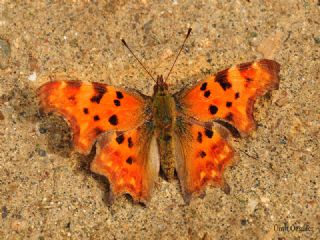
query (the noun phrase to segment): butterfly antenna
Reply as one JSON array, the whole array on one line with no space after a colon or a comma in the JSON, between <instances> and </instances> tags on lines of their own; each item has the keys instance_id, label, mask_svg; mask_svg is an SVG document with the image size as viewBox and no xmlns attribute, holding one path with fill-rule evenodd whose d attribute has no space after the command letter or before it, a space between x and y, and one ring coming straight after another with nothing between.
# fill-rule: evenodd
<instances>
[{"instance_id":1,"label":"butterfly antenna","mask_svg":"<svg viewBox=\"0 0 320 240\"><path fill-rule=\"evenodd\" d=\"M124 45L130 52L139 63L142 67L148 74L150 76L155 83L156 81L149 71L148 70L138 58L133 52L127 44L125 40L123 39L121 39L121 40Z\"/></svg>"},{"instance_id":2,"label":"butterfly antenna","mask_svg":"<svg viewBox=\"0 0 320 240\"><path fill-rule=\"evenodd\" d=\"M172 71L173 67L174 67L177 60L184 46L186 41L190 35L190 34L192 30L192 28L189 28L187 34L181 47L176 57L172 66L165 79L166 82L168 78Z\"/></svg>"}]
</instances>

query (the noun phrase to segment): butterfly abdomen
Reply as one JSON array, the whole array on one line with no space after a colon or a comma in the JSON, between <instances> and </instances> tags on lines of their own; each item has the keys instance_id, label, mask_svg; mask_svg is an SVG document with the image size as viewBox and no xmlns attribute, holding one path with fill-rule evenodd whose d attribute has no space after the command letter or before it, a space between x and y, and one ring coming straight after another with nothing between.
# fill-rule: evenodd
<instances>
[{"instance_id":1,"label":"butterfly abdomen","mask_svg":"<svg viewBox=\"0 0 320 240\"><path fill-rule=\"evenodd\" d=\"M155 128L160 157L160 161L161 169L168 180L174 179L175 165L173 138L172 139L176 119L176 115L175 102L172 96L166 91L162 91L155 94L153 98L153 116Z\"/></svg>"}]
</instances>

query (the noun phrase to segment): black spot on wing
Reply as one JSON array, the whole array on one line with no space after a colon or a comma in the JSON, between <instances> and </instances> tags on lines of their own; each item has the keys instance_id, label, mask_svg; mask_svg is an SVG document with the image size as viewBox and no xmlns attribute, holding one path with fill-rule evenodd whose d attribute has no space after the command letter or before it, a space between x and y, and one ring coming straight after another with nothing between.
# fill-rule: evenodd
<instances>
[{"instance_id":1,"label":"black spot on wing","mask_svg":"<svg viewBox=\"0 0 320 240\"><path fill-rule=\"evenodd\" d=\"M218 107L214 105L210 105L209 108L209 112L213 115L217 113L218 111Z\"/></svg>"},{"instance_id":2,"label":"black spot on wing","mask_svg":"<svg viewBox=\"0 0 320 240\"><path fill-rule=\"evenodd\" d=\"M93 87L97 94L98 93L103 94L107 92L107 90L106 85L105 85L101 83L93 83Z\"/></svg>"},{"instance_id":3,"label":"black spot on wing","mask_svg":"<svg viewBox=\"0 0 320 240\"><path fill-rule=\"evenodd\" d=\"M225 118L227 121L232 121L233 119L233 114L231 112L227 114Z\"/></svg>"},{"instance_id":4,"label":"black spot on wing","mask_svg":"<svg viewBox=\"0 0 320 240\"><path fill-rule=\"evenodd\" d=\"M209 97L211 93L210 90L206 90L208 91L205 91L204 95L207 99Z\"/></svg>"},{"instance_id":5,"label":"black spot on wing","mask_svg":"<svg viewBox=\"0 0 320 240\"><path fill-rule=\"evenodd\" d=\"M199 155L202 159L203 158L207 155L204 151L200 151Z\"/></svg>"},{"instance_id":6,"label":"black spot on wing","mask_svg":"<svg viewBox=\"0 0 320 240\"><path fill-rule=\"evenodd\" d=\"M121 104L119 100L117 99L114 100L114 105L116 106L120 106Z\"/></svg>"},{"instance_id":7,"label":"black spot on wing","mask_svg":"<svg viewBox=\"0 0 320 240\"><path fill-rule=\"evenodd\" d=\"M201 91L205 91L207 86L207 82L206 82L202 84L200 88Z\"/></svg>"},{"instance_id":8,"label":"black spot on wing","mask_svg":"<svg viewBox=\"0 0 320 240\"><path fill-rule=\"evenodd\" d=\"M130 148L134 147L133 146L132 138L130 136L128 139L128 147Z\"/></svg>"},{"instance_id":9,"label":"black spot on wing","mask_svg":"<svg viewBox=\"0 0 320 240\"><path fill-rule=\"evenodd\" d=\"M238 99L240 97L240 93L238 92L236 92L235 95L235 99Z\"/></svg>"},{"instance_id":10,"label":"black spot on wing","mask_svg":"<svg viewBox=\"0 0 320 240\"><path fill-rule=\"evenodd\" d=\"M124 97L122 93L123 92L117 91L116 90L116 95L118 99L122 99Z\"/></svg>"},{"instance_id":11,"label":"black spot on wing","mask_svg":"<svg viewBox=\"0 0 320 240\"><path fill-rule=\"evenodd\" d=\"M98 83L93 83L93 87L95 91L95 95L90 99L91 102L95 102L95 103L99 104L103 96L107 91L107 87L106 89L105 85Z\"/></svg>"},{"instance_id":12,"label":"black spot on wing","mask_svg":"<svg viewBox=\"0 0 320 240\"><path fill-rule=\"evenodd\" d=\"M69 96L68 99L68 100L73 101L75 101L75 95L71 95L73 96Z\"/></svg>"},{"instance_id":13,"label":"black spot on wing","mask_svg":"<svg viewBox=\"0 0 320 240\"><path fill-rule=\"evenodd\" d=\"M202 133L200 132L198 132L197 141L200 143L202 143Z\"/></svg>"},{"instance_id":14,"label":"black spot on wing","mask_svg":"<svg viewBox=\"0 0 320 240\"><path fill-rule=\"evenodd\" d=\"M72 80L64 82L67 84L67 87L76 88L80 88L82 84L82 82L77 80Z\"/></svg>"},{"instance_id":15,"label":"black spot on wing","mask_svg":"<svg viewBox=\"0 0 320 240\"><path fill-rule=\"evenodd\" d=\"M93 119L95 120L93 121L99 121L100 119L101 118L97 115L95 115Z\"/></svg>"},{"instance_id":16,"label":"black spot on wing","mask_svg":"<svg viewBox=\"0 0 320 240\"><path fill-rule=\"evenodd\" d=\"M111 116L110 116L109 120L108 120L110 124L115 126L116 125L118 124L118 119L116 115L115 114Z\"/></svg>"},{"instance_id":17,"label":"black spot on wing","mask_svg":"<svg viewBox=\"0 0 320 240\"><path fill-rule=\"evenodd\" d=\"M89 112L88 108L83 108L84 115L85 114L89 114Z\"/></svg>"},{"instance_id":18,"label":"black spot on wing","mask_svg":"<svg viewBox=\"0 0 320 240\"><path fill-rule=\"evenodd\" d=\"M213 134L213 131L208 129L205 129L205 134L208 138L212 138Z\"/></svg>"},{"instance_id":19,"label":"black spot on wing","mask_svg":"<svg viewBox=\"0 0 320 240\"><path fill-rule=\"evenodd\" d=\"M104 132L103 129L102 129L98 127L94 128L94 130L96 135L99 135Z\"/></svg>"},{"instance_id":20,"label":"black spot on wing","mask_svg":"<svg viewBox=\"0 0 320 240\"><path fill-rule=\"evenodd\" d=\"M228 107L228 108L232 106L232 102L227 101L226 103L226 107Z\"/></svg>"},{"instance_id":21,"label":"black spot on wing","mask_svg":"<svg viewBox=\"0 0 320 240\"><path fill-rule=\"evenodd\" d=\"M128 157L126 161L130 166L133 162L133 161L132 157Z\"/></svg>"},{"instance_id":22,"label":"black spot on wing","mask_svg":"<svg viewBox=\"0 0 320 240\"><path fill-rule=\"evenodd\" d=\"M118 144L122 144L124 140L124 136L122 135L120 135L116 137L116 140Z\"/></svg>"},{"instance_id":23,"label":"black spot on wing","mask_svg":"<svg viewBox=\"0 0 320 240\"><path fill-rule=\"evenodd\" d=\"M248 62L250 63L243 63L238 65L238 68L240 72L243 71L245 71L249 69L250 67L251 69L252 63L253 62Z\"/></svg>"},{"instance_id":24,"label":"black spot on wing","mask_svg":"<svg viewBox=\"0 0 320 240\"><path fill-rule=\"evenodd\" d=\"M222 71L217 73L215 77L215 82L218 82L223 89L225 91L230 88L232 87L230 86L232 86L230 82L228 82L228 69Z\"/></svg>"}]
</instances>

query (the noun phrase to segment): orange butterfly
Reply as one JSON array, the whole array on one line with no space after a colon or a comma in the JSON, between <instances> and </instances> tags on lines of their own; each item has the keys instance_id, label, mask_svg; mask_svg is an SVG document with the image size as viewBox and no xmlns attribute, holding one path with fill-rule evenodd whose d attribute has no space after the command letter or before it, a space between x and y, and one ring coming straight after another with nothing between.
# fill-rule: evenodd
<instances>
[{"instance_id":1,"label":"orange butterfly","mask_svg":"<svg viewBox=\"0 0 320 240\"><path fill-rule=\"evenodd\" d=\"M160 167L168 181L174 179L175 171L177 172L185 201L189 202L191 198L204 193L205 187L209 184L222 187L226 191L230 191L223 178L223 171L232 161L235 152L226 140L225 128L231 131L235 135L250 133L255 127L252 111L255 100L269 90L278 88L280 64L272 60L263 59L258 61L241 64L219 72L213 76L209 76L192 87L173 94L169 92L167 83L161 75L157 77L152 98L136 91L128 90L99 83L92 83L77 81L58 81L48 82L39 88L39 95L42 108L47 112L55 112L62 115L70 124L73 134L73 140L76 150L84 154L89 154L93 145L97 141L96 155L91 165L91 170L108 178L110 182L112 193L117 196L126 193L130 194L135 202L144 202L149 201ZM191 31L190 29L175 60L176 61ZM132 52L123 39L124 44Z\"/></svg>"}]
</instances>

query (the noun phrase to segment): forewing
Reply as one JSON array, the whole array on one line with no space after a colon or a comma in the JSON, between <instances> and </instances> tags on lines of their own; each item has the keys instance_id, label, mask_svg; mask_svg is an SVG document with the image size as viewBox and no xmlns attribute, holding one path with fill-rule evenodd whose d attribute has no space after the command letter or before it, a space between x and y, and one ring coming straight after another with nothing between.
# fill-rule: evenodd
<instances>
[{"instance_id":1,"label":"forewing","mask_svg":"<svg viewBox=\"0 0 320 240\"><path fill-rule=\"evenodd\" d=\"M177 98L183 112L187 115L202 121L222 120L231 124L243 133L247 133L255 127L253 116L253 106L257 97L262 95L269 90L278 88L279 80L279 76L280 65L276 62L272 60L263 59L258 61L241 64L219 72L215 76L211 76L201 82L194 87L177 94Z\"/></svg>"},{"instance_id":2,"label":"forewing","mask_svg":"<svg viewBox=\"0 0 320 240\"><path fill-rule=\"evenodd\" d=\"M97 153L95 158L91 164L91 170L108 178L111 185L112 192L116 196L126 193L130 194L135 202L145 202L149 200L155 181L159 171L159 156L155 139L152 135L153 131L148 123L145 124L135 129L124 132L111 132L102 136L97 145Z\"/></svg>"},{"instance_id":3,"label":"forewing","mask_svg":"<svg viewBox=\"0 0 320 240\"><path fill-rule=\"evenodd\" d=\"M61 114L68 122L72 128L74 145L79 152L84 153L89 153L93 144L98 136L102 133L109 130L119 130L123 131L132 129L143 122L144 113L146 105L144 98L140 95L133 93L129 93L121 89L99 83L93 83L77 81L54 81L43 84L38 90L38 94L42 108L45 112L55 112Z\"/></svg>"},{"instance_id":4,"label":"forewing","mask_svg":"<svg viewBox=\"0 0 320 240\"><path fill-rule=\"evenodd\" d=\"M182 189L184 198L186 202L189 202L192 196L197 196L203 194L207 185L212 185L221 187L226 191L228 191L228 185L224 182L223 173L226 167L231 164L234 156L234 152L232 148L226 140L222 130L219 126L212 125L204 127L193 123L182 122L180 122L176 132L175 142L176 164L177 164L176 168Z\"/></svg>"}]
</instances>

